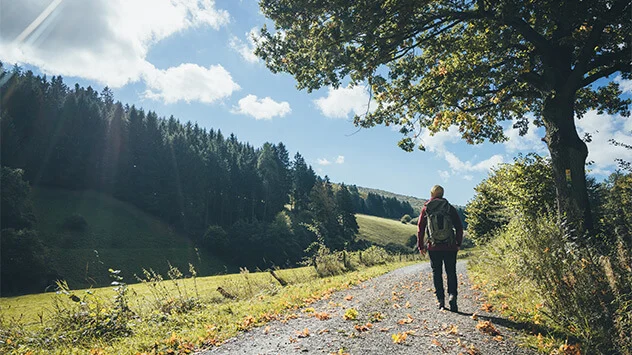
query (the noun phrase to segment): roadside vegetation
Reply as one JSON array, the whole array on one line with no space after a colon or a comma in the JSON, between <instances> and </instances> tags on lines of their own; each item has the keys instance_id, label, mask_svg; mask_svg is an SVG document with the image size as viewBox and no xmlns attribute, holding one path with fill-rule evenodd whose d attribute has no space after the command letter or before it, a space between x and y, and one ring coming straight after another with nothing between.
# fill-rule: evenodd
<instances>
[{"instance_id":1,"label":"roadside vegetation","mask_svg":"<svg viewBox=\"0 0 632 355\"><path fill-rule=\"evenodd\" d=\"M599 231L593 236L578 236L564 229L564 219L559 219L555 213L554 197L555 191L551 178L552 173L549 161L536 155L518 157L513 164L504 164L476 187L477 194L467 207L470 234L479 247L469 266L475 282L486 292L487 300L484 307L497 310L523 326L529 335L524 338L525 344L543 352L617 354L632 354L632 337L629 331L632 327L632 264L630 233L632 229L632 174L614 173L604 182L589 181L589 192L595 211L595 223Z\"/></svg>"},{"instance_id":2,"label":"roadside vegetation","mask_svg":"<svg viewBox=\"0 0 632 355\"><path fill-rule=\"evenodd\" d=\"M251 272L244 267L239 274L197 278L196 269L180 270L172 266L165 276L148 269L137 277L138 284L128 286L118 270L109 270L112 287L70 291L65 283L59 282L57 292L0 299L0 353L7 354L144 354L184 354L218 345L238 332L262 325L272 320L288 320L296 317L297 310L329 295L335 291L350 287L360 282L419 260L419 256L395 257L376 247L354 253L330 252L323 245L313 259L306 261L310 266L293 269ZM408 261L394 262L403 259Z\"/></svg>"}]
</instances>

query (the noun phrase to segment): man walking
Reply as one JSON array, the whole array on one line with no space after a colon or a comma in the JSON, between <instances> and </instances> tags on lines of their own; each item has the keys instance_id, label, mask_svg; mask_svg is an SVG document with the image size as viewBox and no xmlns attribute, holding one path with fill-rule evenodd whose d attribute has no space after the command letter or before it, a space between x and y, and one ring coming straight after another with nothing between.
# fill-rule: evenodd
<instances>
[{"instance_id":1,"label":"man walking","mask_svg":"<svg viewBox=\"0 0 632 355\"><path fill-rule=\"evenodd\" d=\"M447 276L450 311L458 312L457 299L458 293L457 289L456 260L458 251L463 239L463 226L456 210L447 200L443 198L444 190L440 185L434 185L431 190L431 197L422 208L418 222L417 245L421 255L425 255L427 249L430 259L436 295L440 309L445 309L445 297L442 274L444 264Z\"/></svg>"}]
</instances>

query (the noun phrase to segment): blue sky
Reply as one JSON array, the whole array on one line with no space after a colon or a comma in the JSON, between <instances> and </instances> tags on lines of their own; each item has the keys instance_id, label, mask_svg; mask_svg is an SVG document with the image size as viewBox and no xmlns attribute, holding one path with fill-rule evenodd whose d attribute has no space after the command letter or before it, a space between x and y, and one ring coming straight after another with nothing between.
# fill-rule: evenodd
<instances>
[{"instance_id":1,"label":"blue sky","mask_svg":"<svg viewBox=\"0 0 632 355\"><path fill-rule=\"evenodd\" d=\"M90 85L99 91L107 85L114 91L115 99L157 112L161 116L174 116L184 122L189 120L208 128L219 129L227 135L233 133L241 140L260 147L264 142L283 142L292 155L298 150L320 175L328 175L332 181L371 187L424 198L434 184L443 184L448 200L463 205L475 194L473 189L498 163L509 162L519 153L536 152L547 155L546 145L539 140L545 133L540 129L532 129L522 138L506 123L509 143L468 145L461 141L456 128L431 137L425 132L421 135L428 151L407 153L396 146L401 135L390 126L358 130L352 123L353 114L365 112L369 96L363 87L333 89L325 88L311 94L296 90L294 78L286 74L273 74L252 53L254 42L251 35L266 22L255 0L24 0L20 1L0 0L0 60L6 64L17 63L40 74L62 75L68 85ZM632 119L589 112L578 124L578 131L594 134L589 146L592 174L601 179L615 169L615 158L632 159L632 151L610 145L608 139L613 138L632 145ZM628 95L632 92L632 83L612 77L620 82Z\"/></svg>"}]
</instances>

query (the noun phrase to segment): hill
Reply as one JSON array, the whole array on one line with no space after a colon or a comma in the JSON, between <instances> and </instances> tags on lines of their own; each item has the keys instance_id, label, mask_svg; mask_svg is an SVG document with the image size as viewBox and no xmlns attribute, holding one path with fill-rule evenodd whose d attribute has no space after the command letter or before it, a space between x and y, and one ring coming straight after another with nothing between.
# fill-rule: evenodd
<instances>
[{"instance_id":1,"label":"hill","mask_svg":"<svg viewBox=\"0 0 632 355\"><path fill-rule=\"evenodd\" d=\"M419 214L424 204L427 200L412 196L404 195L399 194L383 190L358 186L357 187L360 193L366 197L370 192L386 197L393 197L401 201L408 202L413 208L417 214ZM410 217L416 217L415 215Z\"/></svg>"},{"instance_id":2,"label":"hill","mask_svg":"<svg viewBox=\"0 0 632 355\"><path fill-rule=\"evenodd\" d=\"M359 226L359 231L358 238L362 240L366 240L381 246L385 246L391 243L406 249L412 249L406 245L411 236L416 236L417 229L416 225L409 224L405 224L395 220L384 218L360 214L356 214L356 218Z\"/></svg>"},{"instance_id":3,"label":"hill","mask_svg":"<svg viewBox=\"0 0 632 355\"><path fill-rule=\"evenodd\" d=\"M92 191L73 191L60 189L34 188L32 194L33 206L37 221L35 226L42 240L48 247L52 266L63 280L67 281L71 288L77 288L109 284L107 269L121 269L126 282L134 282L133 274L142 274L142 268L151 268L165 275L170 263L182 270L188 270L188 264L192 263L201 275L217 274L226 270L226 263L203 251L196 249L190 239L174 231L171 227L154 217L127 203L122 202L104 194Z\"/></svg>"}]
</instances>

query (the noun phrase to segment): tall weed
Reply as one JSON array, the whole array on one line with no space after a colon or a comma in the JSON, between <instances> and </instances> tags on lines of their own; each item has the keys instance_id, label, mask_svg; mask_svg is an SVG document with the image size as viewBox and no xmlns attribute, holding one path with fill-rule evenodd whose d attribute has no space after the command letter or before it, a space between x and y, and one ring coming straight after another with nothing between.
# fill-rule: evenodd
<instances>
[{"instance_id":1,"label":"tall weed","mask_svg":"<svg viewBox=\"0 0 632 355\"><path fill-rule=\"evenodd\" d=\"M574 238L555 222L556 216L545 215L534 220L522 215L512 219L507 226L496 235L474 262L479 269L504 270L493 280L500 291L505 290L510 294L515 288L515 282L519 282L528 291L536 294L534 302L544 302L540 307L535 306L549 322L569 336L582 340L584 348L593 353L615 353L630 354L630 321L629 310L631 302L630 283L632 276L628 251L624 249L604 255L600 254L585 241ZM494 271L486 273L493 277ZM532 319L537 323L539 318Z\"/></svg>"}]
</instances>

